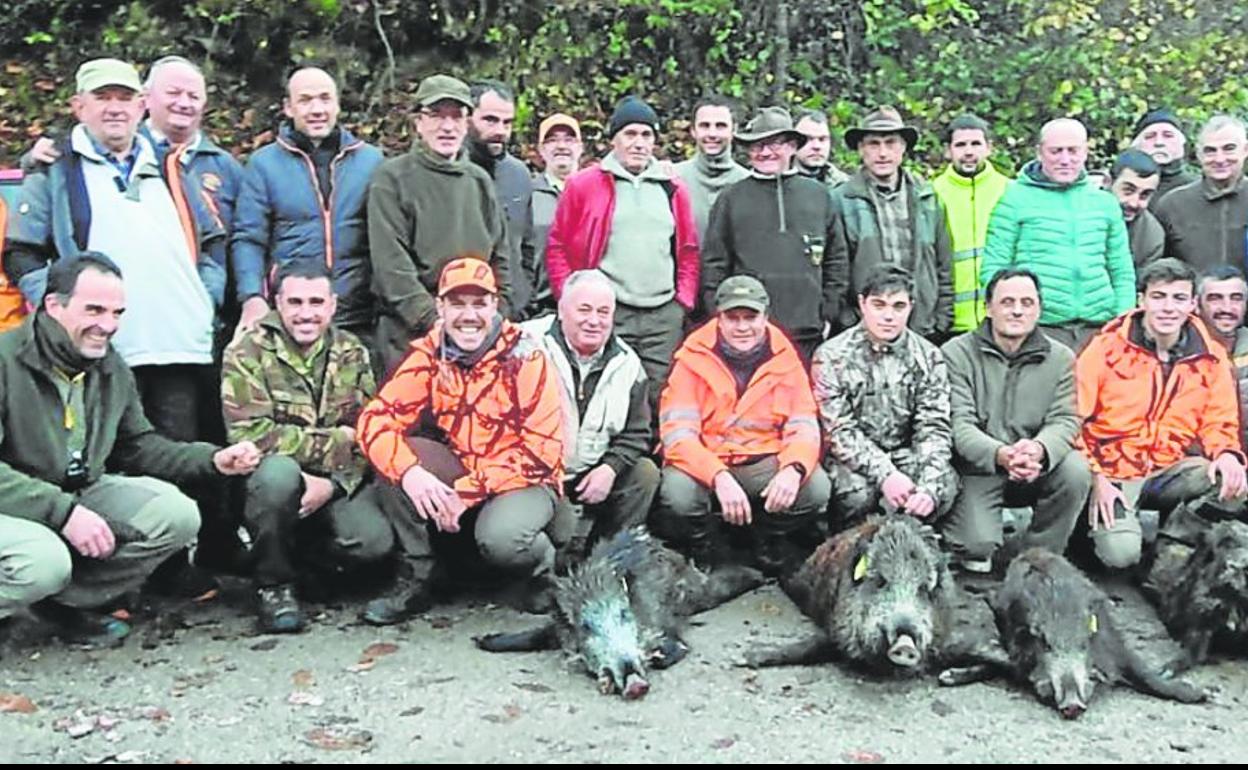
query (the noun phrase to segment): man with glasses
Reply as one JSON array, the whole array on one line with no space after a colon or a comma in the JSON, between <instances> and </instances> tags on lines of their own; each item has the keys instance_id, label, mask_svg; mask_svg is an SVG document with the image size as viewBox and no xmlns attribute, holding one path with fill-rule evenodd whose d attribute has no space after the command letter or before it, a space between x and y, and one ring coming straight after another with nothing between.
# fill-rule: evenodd
<instances>
[{"instance_id":1,"label":"man with glasses","mask_svg":"<svg viewBox=\"0 0 1248 770\"><path fill-rule=\"evenodd\" d=\"M555 305L545 267L546 243L557 205L567 178L579 168L583 150L579 121L568 115L556 112L541 122L538 133L539 152L544 164L543 170L532 177L532 194L529 206L529 225L521 245L523 277L531 289L530 301L524 311L524 317L533 318L553 312Z\"/></svg>"},{"instance_id":2,"label":"man with glasses","mask_svg":"<svg viewBox=\"0 0 1248 770\"><path fill-rule=\"evenodd\" d=\"M368 224L375 290L380 300L377 344L387 373L402 359L410 342L427 334L437 319L435 296L438 278L444 266L457 256L474 255L487 259L497 276L499 302L506 308L510 287L505 215L495 196L490 175L469 160L464 144L468 129L468 110L474 107L468 85L448 75L432 75L421 82L417 92L416 138L409 152L380 165L369 191Z\"/></svg>"},{"instance_id":3,"label":"man with glasses","mask_svg":"<svg viewBox=\"0 0 1248 770\"><path fill-rule=\"evenodd\" d=\"M842 297L847 287L848 269L843 252L838 260L826 260L826 246L832 236L834 217L828 192L820 182L802 175L792 167L792 160L806 137L794 129L788 110L771 106L760 110L734 139L747 150L750 168L749 176L725 191L713 207L703 250L703 302L711 308L715 290L725 277L747 273L761 280L771 298L773 321L786 331L806 362L825 337L825 329L836 325Z\"/></svg>"}]
</instances>

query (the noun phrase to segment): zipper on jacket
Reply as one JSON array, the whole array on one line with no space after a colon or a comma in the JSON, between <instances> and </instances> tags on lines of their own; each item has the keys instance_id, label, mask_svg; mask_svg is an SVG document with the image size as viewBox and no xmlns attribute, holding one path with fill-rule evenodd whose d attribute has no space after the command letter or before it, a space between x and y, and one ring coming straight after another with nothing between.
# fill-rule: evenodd
<instances>
[{"instance_id":1,"label":"zipper on jacket","mask_svg":"<svg viewBox=\"0 0 1248 770\"><path fill-rule=\"evenodd\" d=\"M325 195L320 186L315 164L309 155L296 146L283 141L283 146L302 157L309 171L313 187L318 200L322 221L325 246L325 257L326 265L332 269L334 262L332 231L333 203ZM331 181L340 160L361 144L357 142L340 149L339 153L331 160L329 171Z\"/></svg>"}]
</instances>

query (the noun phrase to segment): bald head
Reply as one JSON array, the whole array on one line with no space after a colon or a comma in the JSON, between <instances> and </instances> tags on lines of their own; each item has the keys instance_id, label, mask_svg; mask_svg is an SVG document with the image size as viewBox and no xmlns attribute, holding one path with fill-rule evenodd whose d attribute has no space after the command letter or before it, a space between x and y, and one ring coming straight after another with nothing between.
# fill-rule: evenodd
<instances>
[{"instance_id":1,"label":"bald head","mask_svg":"<svg viewBox=\"0 0 1248 770\"><path fill-rule=\"evenodd\" d=\"M288 82L286 98L284 104L284 112L292 121L294 128L318 144L336 130L339 108L337 87L332 77L320 68L309 67L298 70L292 74Z\"/></svg>"},{"instance_id":2,"label":"bald head","mask_svg":"<svg viewBox=\"0 0 1248 770\"><path fill-rule=\"evenodd\" d=\"M1068 185L1078 180L1084 171L1088 152L1088 133L1083 124L1077 120L1068 118L1059 118L1048 122L1041 128L1037 150L1037 158L1044 174L1048 179L1061 185Z\"/></svg>"}]
</instances>

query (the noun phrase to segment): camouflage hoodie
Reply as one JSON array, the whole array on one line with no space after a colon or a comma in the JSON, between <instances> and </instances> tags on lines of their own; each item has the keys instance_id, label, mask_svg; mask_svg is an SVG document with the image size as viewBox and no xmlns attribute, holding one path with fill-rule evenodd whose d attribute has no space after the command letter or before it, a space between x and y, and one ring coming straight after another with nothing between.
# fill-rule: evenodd
<instances>
[{"instance_id":1,"label":"camouflage hoodie","mask_svg":"<svg viewBox=\"0 0 1248 770\"><path fill-rule=\"evenodd\" d=\"M332 327L327 330L318 351L307 362L286 332L277 313L272 311L250 332L236 339L225 351L222 372L223 409L230 441L252 440L265 454L285 454L296 460L307 474L329 478L349 494L356 489L366 474L368 463L355 445L353 428L359 413L376 389L367 349L353 334Z\"/></svg>"}]
</instances>

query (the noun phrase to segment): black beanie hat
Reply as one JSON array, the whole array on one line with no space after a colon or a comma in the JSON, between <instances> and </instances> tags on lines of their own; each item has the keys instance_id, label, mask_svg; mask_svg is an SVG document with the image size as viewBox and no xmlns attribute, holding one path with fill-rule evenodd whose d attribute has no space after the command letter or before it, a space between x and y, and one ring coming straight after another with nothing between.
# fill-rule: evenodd
<instances>
[{"instance_id":1,"label":"black beanie hat","mask_svg":"<svg viewBox=\"0 0 1248 770\"><path fill-rule=\"evenodd\" d=\"M644 124L651 127L657 135L659 131L659 122L657 114L648 104L639 97L631 95L625 97L618 102L611 116L609 124L609 138L613 138L618 132L628 125L636 123Z\"/></svg>"},{"instance_id":2,"label":"black beanie hat","mask_svg":"<svg viewBox=\"0 0 1248 770\"><path fill-rule=\"evenodd\" d=\"M1151 125L1159 123L1168 123L1178 128L1180 132L1183 132L1182 124L1177 116L1172 111L1165 109L1158 109L1146 113L1137 123L1134 129L1133 136L1137 136L1146 128Z\"/></svg>"}]
</instances>

